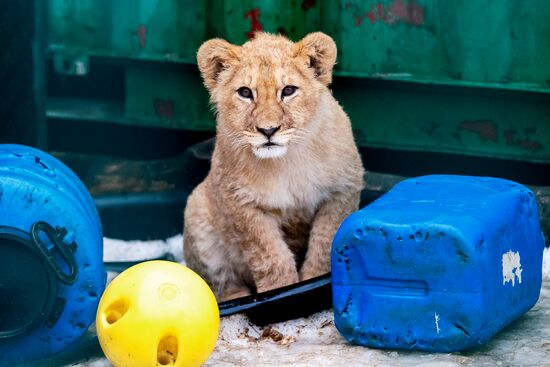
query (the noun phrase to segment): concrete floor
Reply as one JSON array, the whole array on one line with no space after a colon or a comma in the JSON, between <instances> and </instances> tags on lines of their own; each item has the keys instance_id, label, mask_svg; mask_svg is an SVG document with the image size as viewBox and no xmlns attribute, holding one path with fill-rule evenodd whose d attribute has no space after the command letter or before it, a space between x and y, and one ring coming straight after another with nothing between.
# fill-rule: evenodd
<instances>
[{"instance_id":1,"label":"concrete floor","mask_svg":"<svg viewBox=\"0 0 550 367\"><path fill-rule=\"evenodd\" d=\"M324 311L305 318L274 324L266 328L260 328L250 323L245 315L235 315L221 319L221 329L216 349L205 365L212 367L248 366L252 367L271 366L312 366L316 367L331 366L435 366L439 367L454 366L525 366L550 367L550 250L546 249L544 254L543 277L543 284L539 301L530 311L499 333L486 345L475 350L462 353L442 354L402 351L379 350L350 345L340 336L333 323L332 311ZM106 257L112 260L128 256L128 249L132 248L131 256L140 257L157 256L168 251L174 254L177 259L181 259L181 236L165 241L135 243L126 243L106 239ZM87 348L91 351L86 358L76 358L72 356L55 357L31 366L54 366L105 367L110 366L109 362L103 357L91 330L88 342L84 341L82 349Z\"/></svg>"}]
</instances>

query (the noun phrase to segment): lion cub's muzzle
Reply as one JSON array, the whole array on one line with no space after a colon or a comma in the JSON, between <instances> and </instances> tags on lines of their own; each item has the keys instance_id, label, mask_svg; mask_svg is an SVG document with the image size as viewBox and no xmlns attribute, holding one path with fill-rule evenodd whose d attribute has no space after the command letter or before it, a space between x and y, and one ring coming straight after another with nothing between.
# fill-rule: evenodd
<instances>
[{"instance_id":1,"label":"lion cub's muzzle","mask_svg":"<svg viewBox=\"0 0 550 367\"><path fill-rule=\"evenodd\" d=\"M275 158L281 157L287 153L289 143L294 129L281 130L281 125L278 126L256 127L256 133L251 134L249 141L252 146L253 153L260 159Z\"/></svg>"}]
</instances>

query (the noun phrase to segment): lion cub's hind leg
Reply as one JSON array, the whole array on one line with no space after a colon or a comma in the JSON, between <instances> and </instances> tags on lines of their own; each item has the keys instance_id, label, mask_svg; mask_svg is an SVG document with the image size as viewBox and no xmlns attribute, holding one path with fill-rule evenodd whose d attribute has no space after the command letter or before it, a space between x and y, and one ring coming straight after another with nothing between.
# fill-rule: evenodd
<instances>
[{"instance_id":1,"label":"lion cub's hind leg","mask_svg":"<svg viewBox=\"0 0 550 367\"><path fill-rule=\"evenodd\" d=\"M204 188L202 184L197 187L189 198L184 217L184 256L187 266L197 272L209 285L219 301L250 295L251 291L243 281L243 276L237 273L238 269L232 260L240 258L238 254L230 253L231 248L225 246L219 235L211 223L208 209L205 204L207 200L203 192Z\"/></svg>"}]
</instances>

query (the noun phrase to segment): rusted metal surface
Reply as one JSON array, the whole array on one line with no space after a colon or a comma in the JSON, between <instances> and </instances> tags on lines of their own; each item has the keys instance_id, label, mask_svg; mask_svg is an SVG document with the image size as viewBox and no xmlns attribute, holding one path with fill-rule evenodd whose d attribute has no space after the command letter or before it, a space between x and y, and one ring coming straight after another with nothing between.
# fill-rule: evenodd
<instances>
[{"instance_id":1,"label":"rusted metal surface","mask_svg":"<svg viewBox=\"0 0 550 367\"><path fill-rule=\"evenodd\" d=\"M465 154L546 163L550 163L550 95L528 92L519 92L476 89L464 87L448 87L345 78L335 80L333 87L335 95L349 114L354 127L359 145L372 147Z\"/></svg>"},{"instance_id":2,"label":"rusted metal surface","mask_svg":"<svg viewBox=\"0 0 550 367\"><path fill-rule=\"evenodd\" d=\"M478 86L489 85L495 88L548 91L550 87L550 50L546 45L550 37L550 25L546 20L550 15L550 5L544 0L523 1L519 0L487 1L482 0L462 1L428 0L377 0L371 1L346 0L322 2L323 29L335 38L340 48L339 69L342 74L348 75L444 84Z\"/></svg>"},{"instance_id":3,"label":"rusted metal surface","mask_svg":"<svg viewBox=\"0 0 550 367\"><path fill-rule=\"evenodd\" d=\"M153 60L163 60L193 63L197 49L206 37L206 1L174 0L50 0L48 4L49 28L49 47L53 52L70 55L81 54L131 58Z\"/></svg>"},{"instance_id":4,"label":"rusted metal surface","mask_svg":"<svg viewBox=\"0 0 550 367\"><path fill-rule=\"evenodd\" d=\"M334 88L335 94L351 117L359 145L370 147L441 152L550 163L550 46L550 3L544 0L460 1L430 0L290 0L283 5L275 0L210 0L202 2L167 0L51 0L49 4L50 34L50 51L56 55L60 65L75 63L81 66L68 68L75 73L87 71L86 56L103 55L122 63L129 59L136 61L125 66L126 91L122 109L125 116L116 116L116 122L181 129L213 130L215 125L206 93L193 63L196 50L205 39L217 36L238 44L245 42L259 30L285 34L295 41L311 31L323 30L337 41L339 51ZM190 64L175 71L162 64L144 66L141 61L171 61L170 65Z\"/></svg>"}]
</instances>

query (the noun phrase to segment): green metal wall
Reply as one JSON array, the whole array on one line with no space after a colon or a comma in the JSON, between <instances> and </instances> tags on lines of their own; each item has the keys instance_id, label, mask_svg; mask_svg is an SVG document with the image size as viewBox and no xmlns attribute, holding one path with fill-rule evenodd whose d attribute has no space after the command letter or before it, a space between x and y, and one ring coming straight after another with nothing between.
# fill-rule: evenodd
<instances>
[{"instance_id":1,"label":"green metal wall","mask_svg":"<svg viewBox=\"0 0 550 367\"><path fill-rule=\"evenodd\" d=\"M550 3L545 0L472 0L465 1L431 0L406 1L402 0L380 1L350 1L341 2L323 2L324 30L335 38L340 48L339 68L344 74L456 85L471 85L512 89L549 91L550 87L550 50L548 46L550 39Z\"/></svg>"},{"instance_id":2,"label":"green metal wall","mask_svg":"<svg viewBox=\"0 0 550 367\"><path fill-rule=\"evenodd\" d=\"M468 154L550 163L550 21L550 2L546 0L476 0L460 1L438 0L294 0L286 1L264 0L49 0L49 48L61 72L72 72L62 68L73 60L87 60L91 57L104 56L122 63L126 60L161 61L193 65L195 52L203 41L212 37L222 37L238 44L245 42L255 31L261 30L285 34L296 41L311 31L321 30L332 36L338 44L339 50L334 92L351 116L359 145ZM209 130L214 127L205 92L194 66L175 72L159 63L154 69L132 61L126 69L125 119L118 122L173 128Z\"/></svg>"},{"instance_id":3,"label":"green metal wall","mask_svg":"<svg viewBox=\"0 0 550 367\"><path fill-rule=\"evenodd\" d=\"M49 0L49 29L50 49L59 53L67 53L71 55L80 53L93 56L106 56L153 60L164 60L193 63L196 51L206 37L206 3L202 1L175 0Z\"/></svg>"}]
</instances>

